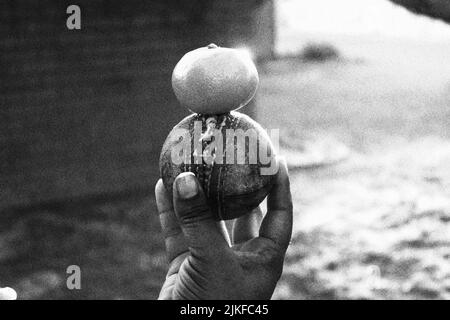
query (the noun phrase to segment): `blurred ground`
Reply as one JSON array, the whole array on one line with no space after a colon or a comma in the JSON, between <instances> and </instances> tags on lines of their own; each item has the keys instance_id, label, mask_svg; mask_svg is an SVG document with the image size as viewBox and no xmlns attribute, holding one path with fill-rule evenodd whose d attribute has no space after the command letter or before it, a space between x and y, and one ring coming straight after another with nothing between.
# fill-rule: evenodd
<instances>
[{"instance_id":1,"label":"blurred ground","mask_svg":"<svg viewBox=\"0 0 450 320\"><path fill-rule=\"evenodd\" d=\"M0 216L0 281L3 286L10 286L17 290L19 299L156 299L165 276L166 266L165 254L153 197L133 196L115 200L92 203L78 202L63 204L43 209L38 209L7 213ZM69 265L78 265L81 269L81 290L68 290L66 286L66 270ZM154 192L149 190L150 195Z\"/></svg>"},{"instance_id":2,"label":"blurred ground","mask_svg":"<svg viewBox=\"0 0 450 320\"><path fill-rule=\"evenodd\" d=\"M317 64L302 64L291 58L267 63L262 79L259 120L264 126L271 128L289 128L294 131L296 139L335 139L344 143L353 150L348 160L336 166L305 170L291 169L291 174L295 213L295 229L292 244L289 250L284 274L275 294L275 298L296 299L388 298L393 299L450 299L450 166L450 45L422 45L411 43L365 41L361 43L340 38L337 42L348 59Z\"/></svg>"},{"instance_id":3,"label":"blurred ground","mask_svg":"<svg viewBox=\"0 0 450 320\"><path fill-rule=\"evenodd\" d=\"M335 39L345 59L321 63L303 63L293 58L269 62L260 69L259 121L267 128L293 128L299 139L330 137L344 143L352 150L349 158L338 165L306 170L290 169L295 212L294 236L286 260L285 270L274 297L278 299L365 298L450 298L450 118L450 46L348 41ZM148 190L148 196L136 196L91 203L76 202L45 208L2 213L0 217L0 285L14 287L22 299L43 298L76 299L155 299L163 280L166 264L152 191ZM82 272L82 291L69 291L66 287L66 267L73 264L80 265Z\"/></svg>"}]
</instances>

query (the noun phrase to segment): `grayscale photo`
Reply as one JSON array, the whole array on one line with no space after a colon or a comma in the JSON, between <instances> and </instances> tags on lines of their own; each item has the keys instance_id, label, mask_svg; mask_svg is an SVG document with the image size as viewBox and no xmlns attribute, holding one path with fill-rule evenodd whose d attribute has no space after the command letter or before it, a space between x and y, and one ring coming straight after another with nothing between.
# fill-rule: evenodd
<instances>
[{"instance_id":1,"label":"grayscale photo","mask_svg":"<svg viewBox=\"0 0 450 320\"><path fill-rule=\"evenodd\" d=\"M292 303L307 300L450 300L450 1L446 0L84 0L62 1L0 0L0 300L148 300L157 310L163 299L183 301L160 307L180 318L263 318L288 310ZM290 300L282 308L279 300Z\"/></svg>"}]
</instances>

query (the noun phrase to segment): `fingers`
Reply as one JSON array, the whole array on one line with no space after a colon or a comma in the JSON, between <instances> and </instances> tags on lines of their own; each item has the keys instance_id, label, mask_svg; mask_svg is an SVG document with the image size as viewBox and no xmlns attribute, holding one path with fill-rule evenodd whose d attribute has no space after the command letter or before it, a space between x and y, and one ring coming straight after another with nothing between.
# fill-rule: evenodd
<instances>
[{"instance_id":1,"label":"fingers","mask_svg":"<svg viewBox=\"0 0 450 320\"><path fill-rule=\"evenodd\" d=\"M7 287L3 288L0 288L0 300L16 300L17 298L17 294L15 290L11 288Z\"/></svg>"},{"instance_id":2,"label":"fingers","mask_svg":"<svg viewBox=\"0 0 450 320\"><path fill-rule=\"evenodd\" d=\"M188 247L174 211L172 202L172 198L168 193L163 184L161 178L157 183L155 189L155 195L162 229L165 239L165 244L169 262L171 262L182 253L188 251Z\"/></svg>"},{"instance_id":3,"label":"fingers","mask_svg":"<svg viewBox=\"0 0 450 320\"><path fill-rule=\"evenodd\" d=\"M173 275L168 276L162 287L159 295L158 300L172 300L173 298L173 288L176 284L177 279L177 275L175 274L171 274Z\"/></svg>"},{"instance_id":4,"label":"fingers","mask_svg":"<svg viewBox=\"0 0 450 320\"><path fill-rule=\"evenodd\" d=\"M219 230L223 237L226 241L229 247L231 247L232 243L231 242L230 234L228 230L228 225L227 227L226 221L216 221L217 227L218 225Z\"/></svg>"},{"instance_id":5,"label":"fingers","mask_svg":"<svg viewBox=\"0 0 450 320\"><path fill-rule=\"evenodd\" d=\"M229 252L230 248L222 233L209 208L203 191L194 174L189 172L185 172L176 177L173 187L173 203L181 228L186 239L192 255L198 257L205 259L222 257L224 253Z\"/></svg>"},{"instance_id":6,"label":"fingers","mask_svg":"<svg viewBox=\"0 0 450 320\"><path fill-rule=\"evenodd\" d=\"M234 244L245 242L258 236L259 229L263 216L262 212L259 206L251 212L241 217L237 218L234 222L232 239Z\"/></svg>"},{"instance_id":7,"label":"fingers","mask_svg":"<svg viewBox=\"0 0 450 320\"><path fill-rule=\"evenodd\" d=\"M279 245L284 250L286 250L289 244L292 232L293 214L292 202L290 190L290 185L286 163L284 159L279 159L280 163L275 184L268 197L267 204L267 213L262 222L259 234L262 237L270 239Z\"/></svg>"}]
</instances>

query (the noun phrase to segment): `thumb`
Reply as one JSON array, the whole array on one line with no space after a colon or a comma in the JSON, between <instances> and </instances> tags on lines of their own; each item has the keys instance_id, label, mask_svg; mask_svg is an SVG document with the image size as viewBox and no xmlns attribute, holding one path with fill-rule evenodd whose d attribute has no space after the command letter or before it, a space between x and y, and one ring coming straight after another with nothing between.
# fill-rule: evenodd
<instances>
[{"instance_id":1,"label":"thumb","mask_svg":"<svg viewBox=\"0 0 450 320\"><path fill-rule=\"evenodd\" d=\"M228 244L222 234L218 224L213 215L207 203L206 198L200 185L194 174L190 172L183 172L175 180L173 187L173 201L175 212L177 216L182 230L192 254L206 258L212 258L220 256L229 249Z\"/></svg>"}]
</instances>

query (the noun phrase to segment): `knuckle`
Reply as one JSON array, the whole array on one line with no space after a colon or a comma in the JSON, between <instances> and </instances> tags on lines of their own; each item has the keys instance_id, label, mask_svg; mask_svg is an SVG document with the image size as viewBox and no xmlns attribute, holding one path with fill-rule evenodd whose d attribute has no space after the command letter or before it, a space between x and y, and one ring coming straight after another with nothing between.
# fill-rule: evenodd
<instances>
[{"instance_id":1,"label":"knuckle","mask_svg":"<svg viewBox=\"0 0 450 320\"><path fill-rule=\"evenodd\" d=\"M180 209L178 213L181 221L184 224L189 224L196 223L212 219L212 216L210 211L208 207L204 204L194 204Z\"/></svg>"},{"instance_id":2,"label":"knuckle","mask_svg":"<svg viewBox=\"0 0 450 320\"><path fill-rule=\"evenodd\" d=\"M169 238L175 237L182 233L181 228L177 226L167 226L163 231L164 236L166 239Z\"/></svg>"}]
</instances>

